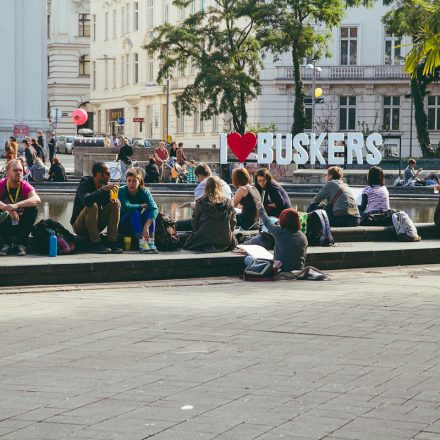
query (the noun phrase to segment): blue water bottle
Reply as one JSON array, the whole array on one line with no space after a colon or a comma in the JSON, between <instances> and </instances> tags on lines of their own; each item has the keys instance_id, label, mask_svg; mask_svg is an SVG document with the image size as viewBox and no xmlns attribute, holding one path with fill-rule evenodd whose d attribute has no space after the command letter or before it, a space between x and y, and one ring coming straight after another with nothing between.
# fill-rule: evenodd
<instances>
[{"instance_id":1,"label":"blue water bottle","mask_svg":"<svg viewBox=\"0 0 440 440\"><path fill-rule=\"evenodd\" d=\"M57 238L54 232L49 238L49 256L52 257L56 257L57 255Z\"/></svg>"}]
</instances>

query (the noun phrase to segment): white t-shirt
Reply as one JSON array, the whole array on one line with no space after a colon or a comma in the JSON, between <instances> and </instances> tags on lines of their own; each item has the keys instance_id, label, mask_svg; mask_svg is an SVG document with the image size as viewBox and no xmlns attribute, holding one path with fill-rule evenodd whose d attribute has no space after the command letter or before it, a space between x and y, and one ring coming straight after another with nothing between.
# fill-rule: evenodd
<instances>
[{"instance_id":1,"label":"white t-shirt","mask_svg":"<svg viewBox=\"0 0 440 440\"><path fill-rule=\"evenodd\" d=\"M375 185L373 186L368 186L363 189L362 194L366 194L368 198L367 206L365 212L386 211L390 209L389 200L389 193L386 186Z\"/></svg>"},{"instance_id":2,"label":"white t-shirt","mask_svg":"<svg viewBox=\"0 0 440 440\"><path fill-rule=\"evenodd\" d=\"M203 196L203 195L205 191L205 187L207 178L200 182L194 191L194 195L195 199L196 200ZM222 187L222 191L225 197L229 199L233 198L232 197L232 192L228 184L222 180L221 181Z\"/></svg>"}]
</instances>

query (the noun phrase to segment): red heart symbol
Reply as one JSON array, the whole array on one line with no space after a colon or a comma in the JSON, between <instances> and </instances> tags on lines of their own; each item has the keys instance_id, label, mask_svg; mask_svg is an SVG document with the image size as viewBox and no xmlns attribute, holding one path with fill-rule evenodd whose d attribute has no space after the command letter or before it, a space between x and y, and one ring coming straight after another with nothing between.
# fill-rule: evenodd
<instances>
[{"instance_id":1,"label":"red heart symbol","mask_svg":"<svg viewBox=\"0 0 440 440\"><path fill-rule=\"evenodd\" d=\"M257 143L257 139L255 134L250 132L245 133L243 136L236 132L232 132L227 137L227 142L230 148L241 164L243 163L255 147Z\"/></svg>"}]
</instances>

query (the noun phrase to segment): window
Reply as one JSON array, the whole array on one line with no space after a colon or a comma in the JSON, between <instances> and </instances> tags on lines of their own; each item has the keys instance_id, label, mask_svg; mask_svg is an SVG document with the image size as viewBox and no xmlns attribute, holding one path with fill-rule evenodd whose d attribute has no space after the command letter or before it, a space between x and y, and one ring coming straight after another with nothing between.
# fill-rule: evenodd
<instances>
[{"instance_id":1,"label":"window","mask_svg":"<svg viewBox=\"0 0 440 440\"><path fill-rule=\"evenodd\" d=\"M138 2L134 2L133 5L133 31L138 31L139 27L139 4Z\"/></svg>"},{"instance_id":2,"label":"window","mask_svg":"<svg viewBox=\"0 0 440 440\"><path fill-rule=\"evenodd\" d=\"M168 0L163 0L163 23L168 23L169 19L169 7Z\"/></svg>"},{"instance_id":3,"label":"window","mask_svg":"<svg viewBox=\"0 0 440 440\"><path fill-rule=\"evenodd\" d=\"M356 123L356 96L341 96L339 102L339 130L354 130Z\"/></svg>"},{"instance_id":4,"label":"window","mask_svg":"<svg viewBox=\"0 0 440 440\"><path fill-rule=\"evenodd\" d=\"M116 77L117 73L115 72L117 72L116 59L113 59L113 81L112 88L116 88Z\"/></svg>"},{"instance_id":5,"label":"window","mask_svg":"<svg viewBox=\"0 0 440 440\"><path fill-rule=\"evenodd\" d=\"M122 55L121 58L121 86L124 86L125 84L125 78L126 60L126 55Z\"/></svg>"},{"instance_id":6,"label":"window","mask_svg":"<svg viewBox=\"0 0 440 440\"><path fill-rule=\"evenodd\" d=\"M154 59L149 57L147 59L147 82L149 83L153 83L154 81Z\"/></svg>"},{"instance_id":7,"label":"window","mask_svg":"<svg viewBox=\"0 0 440 440\"><path fill-rule=\"evenodd\" d=\"M90 14L83 13L79 13L79 30L78 35L81 37L90 37Z\"/></svg>"},{"instance_id":8,"label":"window","mask_svg":"<svg viewBox=\"0 0 440 440\"><path fill-rule=\"evenodd\" d=\"M47 14L47 37L49 40L50 36L50 32L51 18L50 14Z\"/></svg>"},{"instance_id":9,"label":"window","mask_svg":"<svg viewBox=\"0 0 440 440\"><path fill-rule=\"evenodd\" d=\"M48 54L47 59L47 69L48 79L50 76L50 57Z\"/></svg>"},{"instance_id":10,"label":"window","mask_svg":"<svg viewBox=\"0 0 440 440\"><path fill-rule=\"evenodd\" d=\"M108 40L109 30L109 13L107 12L105 12L105 38L106 42Z\"/></svg>"},{"instance_id":11,"label":"window","mask_svg":"<svg viewBox=\"0 0 440 440\"><path fill-rule=\"evenodd\" d=\"M440 130L440 96L428 96L428 130Z\"/></svg>"},{"instance_id":12,"label":"window","mask_svg":"<svg viewBox=\"0 0 440 440\"><path fill-rule=\"evenodd\" d=\"M113 21L112 25L113 29L113 34L112 36L114 40L116 38L116 34L117 18L117 11L115 8L113 11Z\"/></svg>"},{"instance_id":13,"label":"window","mask_svg":"<svg viewBox=\"0 0 440 440\"><path fill-rule=\"evenodd\" d=\"M79 59L79 76L90 76L90 63L89 56L87 55L81 55Z\"/></svg>"},{"instance_id":14,"label":"window","mask_svg":"<svg viewBox=\"0 0 440 440\"><path fill-rule=\"evenodd\" d=\"M128 33L130 32L130 4L128 3L126 3L125 16L125 32Z\"/></svg>"},{"instance_id":15,"label":"window","mask_svg":"<svg viewBox=\"0 0 440 440\"><path fill-rule=\"evenodd\" d=\"M195 14L196 12L196 4L195 0L192 0L191 5L191 14Z\"/></svg>"},{"instance_id":16,"label":"window","mask_svg":"<svg viewBox=\"0 0 440 440\"><path fill-rule=\"evenodd\" d=\"M97 62L93 61L92 66L92 89L95 90L96 88L96 63Z\"/></svg>"},{"instance_id":17,"label":"window","mask_svg":"<svg viewBox=\"0 0 440 440\"><path fill-rule=\"evenodd\" d=\"M180 20L184 20L186 16L186 11L185 7L180 7L179 10L179 18Z\"/></svg>"},{"instance_id":18,"label":"window","mask_svg":"<svg viewBox=\"0 0 440 440\"><path fill-rule=\"evenodd\" d=\"M185 67L183 63L181 62L179 62L177 68L177 77L179 77L180 78L185 76Z\"/></svg>"},{"instance_id":19,"label":"window","mask_svg":"<svg viewBox=\"0 0 440 440\"><path fill-rule=\"evenodd\" d=\"M340 65L357 65L357 39L358 31L357 27L341 27L340 32L341 32L340 45Z\"/></svg>"},{"instance_id":20,"label":"window","mask_svg":"<svg viewBox=\"0 0 440 440\"><path fill-rule=\"evenodd\" d=\"M153 120L152 107L151 105L147 105L146 110L146 137L151 139L153 136Z\"/></svg>"},{"instance_id":21,"label":"window","mask_svg":"<svg viewBox=\"0 0 440 440\"><path fill-rule=\"evenodd\" d=\"M93 42L96 42L96 17L95 13L92 17L92 34Z\"/></svg>"},{"instance_id":22,"label":"window","mask_svg":"<svg viewBox=\"0 0 440 440\"><path fill-rule=\"evenodd\" d=\"M400 96L383 96L383 129L387 131L399 130L400 110Z\"/></svg>"},{"instance_id":23,"label":"window","mask_svg":"<svg viewBox=\"0 0 440 440\"><path fill-rule=\"evenodd\" d=\"M386 32L385 36L384 59L384 63L388 65L397 64L401 64L402 61L401 56L401 38L396 37L390 33Z\"/></svg>"},{"instance_id":24,"label":"window","mask_svg":"<svg viewBox=\"0 0 440 440\"><path fill-rule=\"evenodd\" d=\"M205 0L200 0L200 11L203 11L201 12L205 11Z\"/></svg>"},{"instance_id":25,"label":"window","mask_svg":"<svg viewBox=\"0 0 440 440\"><path fill-rule=\"evenodd\" d=\"M193 116L194 117L193 128L193 132L196 133L203 133L204 131L204 120L202 120L201 115L201 114L203 110L203 106L200 104L197 109Z\"/></svg>"},{"instance_id":26,"label":"window","mask_svg":"<svg viewBox=\"0 0 440 440\"><path fill-rule=\"evenodd\" d=\"M218 126L218 115L214 114L212 117L212 131L213 133L217 133L219 131Z\"/></svg>"},{"instance_id":27,"label":"window","mask_svg":"<svg viewBox=\"0 0 440 440\"><path fill-rule=\"evenodd\" d=\"M126 58L125 79L125 84L127 85L129 84L129 80L130 64L130 55L128 54L127 53Z\"/></svg>"},{"instance_id":28,"label":"window","mask_svg":"<svg viewBox=\"0 0 440 440\"><path fill-rule=\"evenodd\" d=\"M190 76L194 76L195 74L195 70L196 70L194 62L192 58L189 61L189 74Z\"/></svg>"},{"instance_id":29,"label":"window","mask_svg":"<svg viewBox=\"0 0 440 440\"><path fill-rule=\"evenodd\" d=\"M108 88L108 78L109 74L108 69L108 60L109 59L105 58L105 66L104 64L105 72L105 78L104 89L107 90Z\"/></svg>"},{"instance_id":30,"label":"window","mask_svg":"<svg viewBox=\"0 0 440 440\"><path fill-rule=\"evenodd\" d=\"M180 116L177 116L177 132L180 133L184 133L185 129L184 122L184 115L182 114L182 110L181 105L179 109L180 113Z\"/></svg>"},{"instance_id":31,"label":"window","mask_svg":"<svg viewBox=\"0 0 440 440\"><path fill-rule=\"evenodd\" d=\"M136 84L139 82L139 57L138 53L134 53L133 56L133 83Z\"/></svg>"},{"instance_id":32,"label":"window","mask_svg":"<svg viewBox=\"0 0 440 440\"><path fill-rule=\"evenodd\" d=\"M123 6L121 9L121 34L122 36L125 32L125 9Z\"/></svg>"},{"instance_id":33,"label":"window","mask_svg":"<svg viewBox=\"0 0 440 440\"><path fill-rule=\"evenodd\" d=\"M154 4L154 0L147 0L147 28L153 28Z\"/></svg>"}]
</instances>

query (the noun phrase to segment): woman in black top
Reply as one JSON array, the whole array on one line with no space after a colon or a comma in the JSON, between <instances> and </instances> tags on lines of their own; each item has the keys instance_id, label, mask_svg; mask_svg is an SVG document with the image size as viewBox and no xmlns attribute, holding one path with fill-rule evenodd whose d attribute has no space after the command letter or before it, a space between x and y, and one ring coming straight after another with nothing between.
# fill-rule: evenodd
<instances>
[{"instance_id":1,"label":"woman in black top","mask_svg":"<svg viewBox=\"0 0 440 440\"><path fill-rule=\"evenodd\" d=\"M170 159L172 157L176 158L177 156L177 144L174 140L171 144L169 155Z\"/></svg>"},{"instance_id":2,"label":"woman in black top","mask_svg":"<svg viewBox=\"0 0 440 440\"><path fill-rule=\"evenodd\" d=\"M149 159L149 164L147 165L145 169L146 173L144 181L146 182L144 183L159 183L160 181L160 176L158 167L155 163L154 157Z\"/></svg>"},{"instance_id":3,"label":"woman in black top","mask_svg":"<svg viewBox=\"0 0 440 440\"><path fill-rule=\"evenodd\" d=\"M263 199L263 203L266 213L270 216L278 217L283 210L291 208L291 203L289 197L280 184L273 179L268 169L262 168L256 172L256 182L255 186Z\"/></svg>"},{"instance_id":4,"label":"woman in black top","mask_svg":"<svg viewBox=\"0 0 440 440\"><path fill-rule=\"evenodd\" d=\"M65 170L58 157L54 157L53 159L53 163L50 168L49 173L49 179L50 181L59 182L64 182L68 181L68 179Z\"/></svg>"},{"instance_id":5,"label":"woman in black top","mask_svg":"<svg viewBox=\"0 0 440 440\"><path fill-rule=\"evenodd\" d=\"M232 174L232 184L238 188L234 196L233 203L235 207L241 206L241 212L237 216L237 225L246 230L251 229L256 229L258 225L258 214L256 206L256 201L261 201L261 197L255 187L251 185L251 178L248 171L244 168L236 168Z\"/></svg>"}]
</instances>

